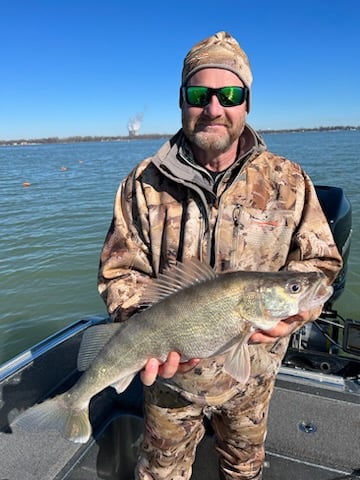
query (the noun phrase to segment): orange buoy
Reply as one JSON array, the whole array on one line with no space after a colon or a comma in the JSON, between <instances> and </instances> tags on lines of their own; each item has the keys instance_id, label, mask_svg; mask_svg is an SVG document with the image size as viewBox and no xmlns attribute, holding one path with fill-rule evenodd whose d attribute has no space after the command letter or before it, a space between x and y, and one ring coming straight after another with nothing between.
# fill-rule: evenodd
<instances>
[{"instance_id":1,"label":"orange buoy","mask_svg":"<svg viewBox=\"0 0 360 480\"><path fill-rule=\"evenodd\" d=\"M31 186L31 183L27 182L23 182L23 187L27 187Z\"/></svg>"}]
</instances>

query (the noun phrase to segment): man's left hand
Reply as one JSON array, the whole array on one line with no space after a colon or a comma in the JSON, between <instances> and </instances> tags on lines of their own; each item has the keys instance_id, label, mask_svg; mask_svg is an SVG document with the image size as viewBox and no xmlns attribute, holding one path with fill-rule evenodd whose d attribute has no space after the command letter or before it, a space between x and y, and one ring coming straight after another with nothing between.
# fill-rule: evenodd
<instances>
[{"instance_id":1,"label":"man's left hand","mask_svg":"<svg viewBox=\"0 0 360 480\"><path fill-rule=\"evenodd\" d=\"M276 326L271 329L266 331L260 330L253 333L249 340L249 344L266 343L274 343L275 340L280 337L286 337L294 332L302 325L313 319L314 319L314 311L306 311L290 317L280 321Z\"/></svg>"}]
</instances>

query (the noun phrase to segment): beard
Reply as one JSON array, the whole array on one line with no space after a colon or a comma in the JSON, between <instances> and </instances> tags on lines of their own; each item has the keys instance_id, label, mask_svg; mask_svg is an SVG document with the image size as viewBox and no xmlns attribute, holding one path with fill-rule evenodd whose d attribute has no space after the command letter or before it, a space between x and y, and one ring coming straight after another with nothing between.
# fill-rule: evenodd
<instances>
[{"instance_id":1,"label":"beard","mask_svg":"<svg viewBox=\"0 0 360 480\"><path fill-rule=\"evenodd\" d=\"M190 135L190 141L202 150L209 151L216 153L222 153L226 151L231 145L236 138L235 137L233 141L227 131L225 135L220 135L210 134L206 132L202 131L194 132Z\"/></svg>"},{"instance_id":2,"label":"beard","mask_svg":"<svg viewBox=\"0 0 360 480\"><path fill-rule=\"evenodd\" d=\"M211 121L206 121L203 119L198 119L197 123L192 123L183 111L182 118L183 130L188 140L202 150L214 153L215 154L220 154L226 152L234 142L238 140L244 129L244 122L240 122L235 125L226 123L225 121L222 123L224 127L222 133L209 132L204 129L206 126L211 125ZM220 124L217 119L217 124Z\"/></svg>"}]
</instances>

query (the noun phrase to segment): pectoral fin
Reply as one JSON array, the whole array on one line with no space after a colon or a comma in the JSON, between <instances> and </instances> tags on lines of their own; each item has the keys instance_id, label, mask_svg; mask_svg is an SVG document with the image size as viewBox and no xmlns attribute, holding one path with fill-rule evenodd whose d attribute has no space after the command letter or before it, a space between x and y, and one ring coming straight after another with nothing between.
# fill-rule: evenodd
<instances>
[{"instance_id":1,"label":"pectoral fin","mask_svg":"<svg viewBox=\"0 0 360 480\"><path fill-rule=\"evenodd\" d=\"M238 382L243 384L246 383L249 378L250 374L250 356L247 342L240 342L232 347L228 352L224 365L224 371L238 381Z\"/></svg>"},{"instance_id":2,"label":"pectoral fin","mask_svg":"<svg viewBox=\"0 0 360 480\"><path fill-rule=\"evenodd\" d=\"M121 378L119 380L112 384L112 387L115 388L116 392L119 394L123 392L130 384L134 377L135 377L136 373L133 372L128 375Z\"/></svg>"},{"instance_id":3,"label":"pectoral fin","mask_svg":"<svg viewBox=\"0 0 360 480\"><path fill-rule=\"evenodd\" d=\"M85 371L110 339L113 336L124 326L120 323L109 323L111 324L96 325L89 328L84 332L80 346L77 362L77 367L79 371Z\"/></svg>"}]
</instances>

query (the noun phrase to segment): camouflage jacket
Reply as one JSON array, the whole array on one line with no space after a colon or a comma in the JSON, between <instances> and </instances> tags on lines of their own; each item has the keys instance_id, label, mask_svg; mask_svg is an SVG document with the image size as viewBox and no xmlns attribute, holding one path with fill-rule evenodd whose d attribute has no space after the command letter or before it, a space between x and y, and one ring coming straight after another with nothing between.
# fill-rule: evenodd
<instances>
[{"instance_id":1,"label":"camouflage jacket","mask_svg":"<svg viewBox=\"0 0 360 480\"><path fill-rule=\"evenodd\" d=\"M146 282L172 263L190 257L197 257L208 262L219 272L231 269L244 270L276 271L286 269L301 271L320 270L325 272L330 283L335 279L342 265L341 257L337 249L326 219L317 198L313 183L299 165L268 151L262 139L248 124L240 140L241 147L236 162L216 178L195 162L181 130L152 157L141 162L122 182L117 193L114 206L114 216L102 250L99 274L99 290L107 306L110 316L116 321L124 321L140 307L142 287Z\"/></svg>"}]
</instances>

